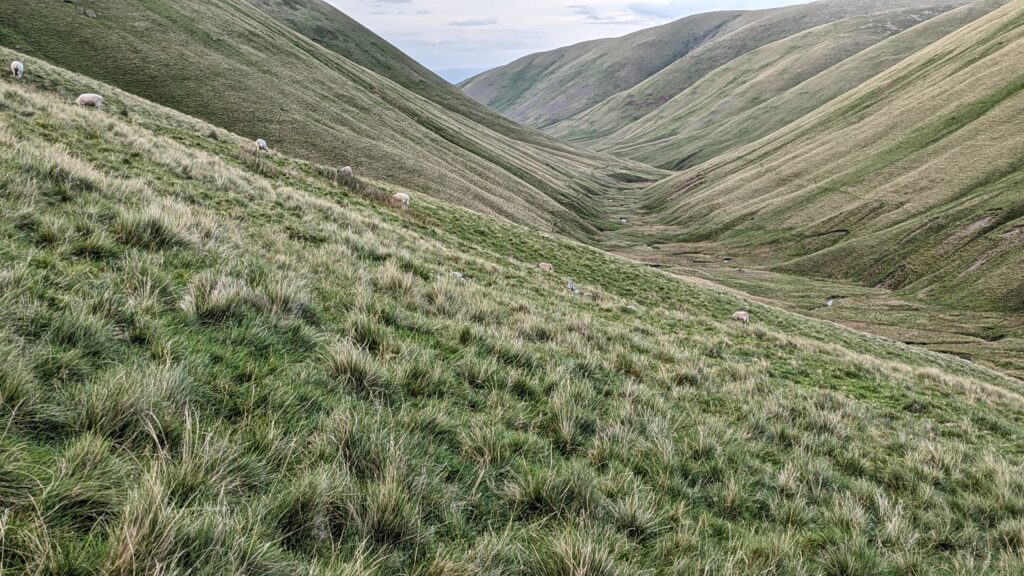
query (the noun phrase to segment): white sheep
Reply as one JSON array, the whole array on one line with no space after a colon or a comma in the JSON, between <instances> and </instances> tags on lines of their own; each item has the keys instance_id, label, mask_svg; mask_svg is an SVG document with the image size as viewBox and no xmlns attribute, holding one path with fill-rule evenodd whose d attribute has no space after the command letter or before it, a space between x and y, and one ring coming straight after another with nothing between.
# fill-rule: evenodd
<instances>
[{"instance_id":1,"label":"white sheep","mask_svg":"<svg viewBox=\"0 0 1024 576\"><path fill-rule=\"evenodd\" d=\"M13 61L10 66L10 70L13 76L18 79L22 79L24 72L24 64L19 61Z\"/></svg>"},{"instance_id":2,"label":"white sheep","mask_svg":"<svg viewBox=\"0 0 1024 576\"><path fill-rule=\"evenodd\" d=\"M744 323L750 323L750 314L746 311L737 311L732 315L732 319Z\"/></svg>"},{"instance_id":3,"label":"white sheep","mask_svg":"<svg viewBox=\"0 0 1024 576\"><path fill-rule=\"evenodd\" d=\"M352 168L349 166L345 166L339 170L339 175L344 175L349 177L353 177L354 173Z\"/></svg>"},{"instance_id":4,"label":"white sheep","mask_svg":"<svg viewBox=\"0 0 1024 576\"><path fill-rule=\"evenodd\" d=\"M269 148L267 143L264 139L260 138L254 142L255 148L255 153L264 152L269 152Z\"/></svg>"},{"instance_id":5,"label":"white sheep","mask_svg":"<svg viewBox=\"0 0 1024 576\"><path fill-rule=\"evenodd\" d=\"M550 273L554 272L554 268L552 264L546 262L542 262L537 265L538 269L544 272Z\"/></svg>"},{"instance_id":6,"label":"white sheep","mask_svg":"<svg viewBox=\"0 0 1024 576\"><path fill-rule=\"evenodd\" d=\"M410 197L408 194L399 192L393 195L390 200L391 205L396 208L400 208L404 210L408 210L410 203Z\"/></svg>"},{"instance_id":7,"label":"white sheep","mask_svg":"<svg viewBox=\"0 0 1024 576\"><path fill-rule=\"evenodd\" d=\"M101 108L104 100L102 96L90 93L82 94L76 99L76 104L80 106L86 107Z\"/></svg>"}]
</instances>

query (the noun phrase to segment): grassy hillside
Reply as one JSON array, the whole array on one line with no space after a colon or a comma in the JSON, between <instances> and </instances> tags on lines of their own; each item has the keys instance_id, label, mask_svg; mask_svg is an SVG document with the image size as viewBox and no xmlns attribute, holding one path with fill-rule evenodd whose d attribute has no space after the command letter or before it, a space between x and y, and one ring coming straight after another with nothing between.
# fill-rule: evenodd
<instances>
[{"instance_id":1,"label":"grassy hillside","mask_svg":"<svg viewBox=\"0 0 1024 576\"><path fill-rule=\"evenodd\" d=\"M1001 0L979 2L946 12L940 9L912 8L845 19L818 27L765 46L716 69L649 115L602 139L587 144L591 147L676 169L692 166L771 134L884 71L910 55L954 32L1005 3Z\"/></svg>"},{"instance_id":2,"label":"grassy hillside","mask_svg":"<svg viewBox=\"0 0 1024 576\"><path fill-rule=\"evenodd\" d=\"M325 164L353 166L358 173L371 176L542 229L579 235L588 229L586 199L590 189L616 189L622 182L659 176L653 170L597 154L581 152L538 135L527 142L484 127L455 112L418 95L291 30L243 0L156 0L148 2L96 2L89 5L96 18L80 15L75 4L60 2L8 3L0 13L0 42L30 56L37 56L110 83L250 138L263 137L276 149ZM395 52L381 48L377 66L391 71L411 69ZM344 20L322 20L327 27L342 26Z\"/></svg>"},{"instance_id":3,"label":"grassy hillside","mask_svg":"<svg viewBox=\"0 0 1024 576\"><path fill-rule=\"evenodd\" d=\"M519 140L542 143L550 147L555 144L541 133L511 121L468 96L336 8L321 0L249 0L252 4L313 41L435 103L472 121Z\"/></svg>"},{"instance_id":4,"label":"grassy hillside","mask_svg":"<svg viewBox=\"0 0 1024 576\"><path fill-rule=\"evenodd\" d=\"M374 199L395 189L376 181L331 185L319 166L278 154L256 160L241 151L244 138L31 59L26 82L0 81L0 571L15 574L540 574L1014 574L1024 570L1024 452L1024 400L1020 383L961 362L757 305L714 287L692 284L555 237L422 197L407 214L386 210ZM74 108L72 96L84 86L105 93L110 104L104 112ZM750 326L727 320L738 307L752 311ZM571 296L562 285L570 277L590 296ZM556 275L535 270L539 259L555 263ZM3 62L17 53L0 48Z\"/></svg>"},{"instance_id":5,"label":"grassy hillside","mask_svg":"<svg viewBox=\"0 0 1024 576\"><path fill-rule=\"evenodd\" d=\"M634 86L715 37L757 18L740 12L719 12L689 17L667 25L631 34L619 39L592 41L548 52L528 56L502 67L479 75L459 84L466 93L511 118L535 126L544 127L583 112L615 94Z\"/></svg>"},{"instance_id":6,"label":"grassy hillside","mask_svg":"<svg viewBox=\"0 0 1024 576\"><path fill-rule=\"evenodd\" d=\"M670 234L679 241L709 241L739 252L757 253L761 262L774 262L779 269L806 275L848 279L963 308L1024 311L1024 285L1020 274L1024 253L1019 248L1024 223L1022 110L1024 95L1019 63L1024 52L1024 5L1014 2L937 42L819 110L764 139L656 185L646 201L655 221L677 227Z\"/></svg>"},{"instance_id":7,"label":"grassy hillside","mask_svg":"<svg viewBox=\"0 0 1024 576\"><path fill-rule=\"evenodd\" d=\"M949 6L967 3L963 0L826 0L808 4L772 10L702 14L621 38L593 42L532 56L487 73L460 85L470 95L515 119L544 128L549 133L568 140L587 143L610 135L653 112L715 70L758 49L817 27L852 17L913 7ZM838 53L849 49L850 38L836 38Z\"/></svg>"}]
</instances>

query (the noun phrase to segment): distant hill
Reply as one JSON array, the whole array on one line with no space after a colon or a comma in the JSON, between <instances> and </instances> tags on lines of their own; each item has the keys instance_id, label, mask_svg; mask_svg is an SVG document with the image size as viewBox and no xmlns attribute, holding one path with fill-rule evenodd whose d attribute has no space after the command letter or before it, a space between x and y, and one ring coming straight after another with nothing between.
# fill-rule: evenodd
<instances>
[{"instance_id":1,"label":"distant hill","mask_svg":"<svg viewBox=\"0 0 1024 576\"><path fill-rule=\"evenodd\" d=\"M461 68L438 70L436 73L447 81L455 85L489 70L491 68L481 67L479 68Z\"/></svg>"},{"instance_id":2,"label":"distant hill","mask_svg":"<svg viewBox=\"0 0 1024 576\"><path fill-rule=\"evenodd\" d=\"M991 11L1006 2L993 1L976 3L947 11L914 8L846 19L814 28L756 50L715 70L650 114L609 135L587 144L591 147L674 169L684 169L766 136L812 112L842 94L853 89L909 56ZM572 121L577 128L588 124L589 114Z\"/></svg>"},{"instance_id":3,"label":"distant hill","mask_svg":"<svg viewBox=\"0 0 1024 576\"><path fill-rule=\"evenodd\" d=\"M576 141L585 142L611 134L652 112L717 68L757 49L819 26L847 18L908 7L927 7L963 4L967 0L826 0L803 5L760 11L718 12L698 15L615 39L599 40L530 56L478 76L459 85L471 96L514 119Z\"/></svg>"},{"instance_id":4,"label":"distant hill","mask_svg":"<svg viewBox=\"0 0 1024 576\"><path fill-rule=\"evenodd\" d=\"M553 51L528 56L502 67L484 73L459 84L466 93L515 120L538 127L546 127L585 111L617 93L635 86L717 36L742 27L755 16L738 12L724 12L693 16L664 26L635 33L620 39L591 41Z\"/></svg>"}]
</instances>

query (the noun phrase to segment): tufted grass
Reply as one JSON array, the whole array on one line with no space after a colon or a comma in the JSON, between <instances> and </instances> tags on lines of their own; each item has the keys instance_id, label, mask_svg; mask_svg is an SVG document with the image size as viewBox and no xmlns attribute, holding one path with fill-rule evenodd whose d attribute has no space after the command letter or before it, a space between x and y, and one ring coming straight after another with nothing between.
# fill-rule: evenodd
<instances>
[{"instance_id":1,"label":"tufted grass","mask_svg":"<svg viewBox=\"0 0 1024 576\"><path fill-rule=\"evenodd\" d=\"M264 158L275 170L257 169L233 155L241 140L225 132L211 140L208 125L136 100L130 116L73 108L57 93L3 81L0 92L0 571L15 574L608 574L1014 574L1024 569L1020 518L1024 507L1024 402L1019 382L969 364L770 308L560 239L427 199L401 214L331 181L315 166L279 154ZM568 276L593 297L571 296L563 286ZM752 311L750 326L727 320L739 308ZM537 272L537 261L554 262L558 275Z\"/></svg>"}]
</instances>

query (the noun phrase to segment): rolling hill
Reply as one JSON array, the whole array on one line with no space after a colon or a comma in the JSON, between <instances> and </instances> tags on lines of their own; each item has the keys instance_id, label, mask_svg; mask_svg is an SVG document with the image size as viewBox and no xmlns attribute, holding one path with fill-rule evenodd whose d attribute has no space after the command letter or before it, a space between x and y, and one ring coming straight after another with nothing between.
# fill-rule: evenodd
<instances>
[{"instance_id":1,"label":"rolling hill","mask_svg":"<svg viewBox=\"0 0 1024 576\"><path fill-rule=\"evenodd\" d=\"M379 201L400 187L356 178L334 185L328 167L280 153L257 158L239 150L250 139L30 57L25 81L0 80L0 571L13 574L258 574L262 575L529 574L552 576L715 573L844 574L1020 574L1024 500L1024 390L1020 382L960 361L787 313L713 285L682 280L588 247L422 195L406 213L389 210ZM74 107L74 95L85 88L108 97L103 111ZM1013 21L999 17L972 29L978 45ZM751 312L751 325L728 320L740 307ZM555 274L537 271L540 259L554 263ZM0 47L0 62L23 54ZM584 294L565 291L571 277Z\"/></svg>"},{"instance_id":2,"label":"rolling hill","mask_svg":"<svg viewBox=\"0 0 1024 576\"><path fill-rule=\"evenodd\" d=\"M923 20L926 11L966 3L961 1L913 0L826 0L804 5L762 11L713 13L694 16L617 39L601 40L528 57L459 84L468 94L513 118L569 140L585 143L612 134L651 113L716 69L760 48L820 26L848 18L914 7Z\"/></svg>"},{"instance_id":3,"label":"rolling hill","mask_svg":"<svg viewBox=\"0 0 1024 576\"><path fill-rule=\"evenodd\" d=\"M733 27L741 27L750 18L737 11L693 16L661 27L639 32L614 41L592 41L549 52L532 55L465 81L459 85L466 93L515 120L540 127L550 125L580 113L621 91L633 87L715 36Z\"/></svg>"},{"instance_id":4,"label":"rolling hill","mask_svg":"<svg viewBox=\"0 0 1024 576\"><path fill-rule=\"evenodd\" d=\"M89 18L82 7L66 2L6 3L0 14L0 43L88 75L251 138L265 137L275 149L328 165L352 165L357 172L535 227L580 236L593 230L587 196L593 190L608 191L662 175L646 166L576 149L517 126L454 92L448 85L322 2L260 2L266 14L244 0L121 2L101 0L89 3ZM415 94L402 86L416 86Z\"/></svg>"},{"instance_id":5,"label":"rolling hill","mask_svg":"<svg viewBox=\"0 0 1024 576\"><path fill-rule=\"evenodd\" d=\"M1005 3L1001 0L975 3L945 12L934 9L911 8L845 19L815 28L768 45L721 66L648 115L607 136L588 143L590 147L675 169L690 167L768 135L810 113L846 92L869 80L912 54L960 29ZM589 113L572 122L577 126L586 126Z\"/></svg>"}]
</instances>

